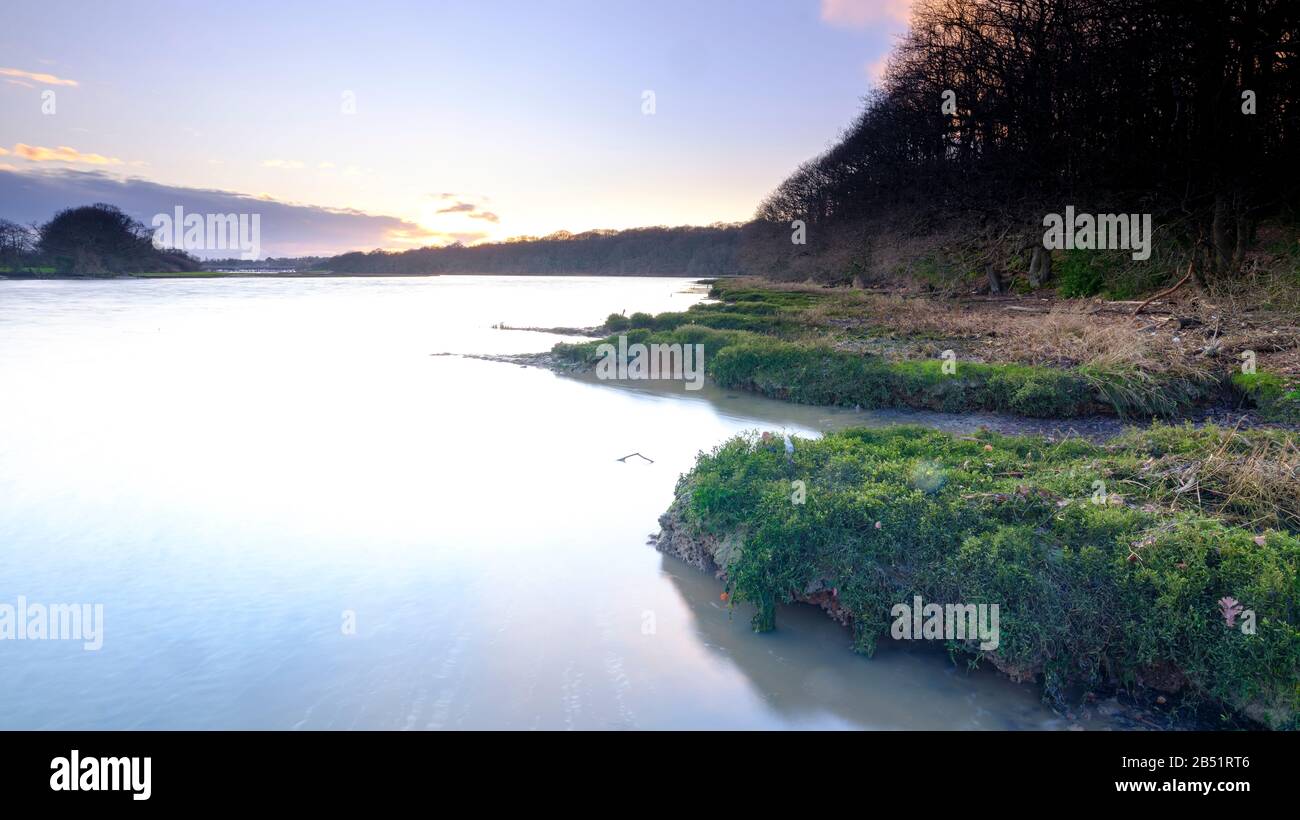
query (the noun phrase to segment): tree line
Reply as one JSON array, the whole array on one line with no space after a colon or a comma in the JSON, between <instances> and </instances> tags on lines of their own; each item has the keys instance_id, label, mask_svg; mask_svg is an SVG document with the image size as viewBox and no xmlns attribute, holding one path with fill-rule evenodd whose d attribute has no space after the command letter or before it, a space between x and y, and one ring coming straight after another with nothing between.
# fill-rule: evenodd
<instances>
[{"instance_id":1,"label":"tree line","mask_svg":"<svg viewBox=\"0 0 1300 820\"><path fill-rule=\"evenodd\" d=\"M1177 246L1202 280L1238 272L1261 220L1296 209L1300 193L1300 2L1281 0L916 0L910 29L891 55L882 80L842 138L826 152L802 165L761 204L756 215L786 237L783 261L825 250L824 240L840 226L890 219L896 232L921 236L954 225L986 245L989 264L1025 249L1041 237L1043 216L1072 205L1081 210L1154 214L1159 241ZM810 248L789 247L789 223L804 220Z\"/></svg>"},{"instance_id":2,"label":"tree line","mask_svg":"<svg viewBox=\"0 0 1300 820\"><path fill-rule=\"evenodd\" d=\"M651 227L622 230L596 230L575 234L562 231L543 237L521 237L501 242L468 246L457 244L395 252L381 250L347 253L318 262L315 269L339 273L376 274L438 274L442 273L709 276L741 273L738 252L744 226L732 224L716 224L702 227Z\"/></svg>"}]
</instances>

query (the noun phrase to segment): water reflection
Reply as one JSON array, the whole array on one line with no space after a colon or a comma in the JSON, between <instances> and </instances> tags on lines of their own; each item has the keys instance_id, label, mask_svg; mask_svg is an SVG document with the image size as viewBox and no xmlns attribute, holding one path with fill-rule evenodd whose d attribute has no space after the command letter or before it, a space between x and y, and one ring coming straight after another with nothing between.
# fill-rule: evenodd
<instances>
[{"instance_id":1,"label":"water reflection","mask_svg":"<svg viewBox=\"0 0 1300 820\"><path fill-rule=\"evenodd\" d=\"M818 608L808 605L785 605L778 608L778 629L758 636L747 628L753 609L741 604L733 610L719 600L720 584L713 577L671 556L663 556L661 568L691 612L693 627L718 663L728 663L744 673L754 691L767 706L794 724L819 722L827 713L847 727L878 729L1063 729L1069 724L1043 707L1034 686L1012 684L986 668L973 671L954 665L942 650L932 647L897 647L885 639L870 660L853 652L850 631L834 623Z\"/></svg>"}]
</instances>

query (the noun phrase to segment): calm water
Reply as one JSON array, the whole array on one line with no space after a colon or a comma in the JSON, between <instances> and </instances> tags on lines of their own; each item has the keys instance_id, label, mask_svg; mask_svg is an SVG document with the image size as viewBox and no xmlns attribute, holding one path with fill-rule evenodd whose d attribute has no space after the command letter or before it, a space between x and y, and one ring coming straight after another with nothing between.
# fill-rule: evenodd
<instances>
[{"instance_id":1,"label":"calm water","mask_svg":"<svg viewBox=\"0 0 1300 820\"><path fill-rule=\"evenodd\" d=\"M684 279L445 277L441 278L54 282L0 282L0 602L103 603L105 644L95 653L69 641L0 641L0 728L1062 728L1031 688L953 667L940 652L886 648L870 661L851 653L849 634L809 607L784 608L776 634L752 635L746 609L728 613L716 580L646 546L679 476L702 450L743 429L770 428L806 435L849 423L881 423L894 417L800 407L714 390L629 389L486 361L430 355L439 352L508 353L546 349L560 337L490 326L583 326L618 311L683 309L699 297ZM981 420L937 417L953 428L974 428ZM615 461L636 450L654 464Z\"/></svg>"}]
</instances>

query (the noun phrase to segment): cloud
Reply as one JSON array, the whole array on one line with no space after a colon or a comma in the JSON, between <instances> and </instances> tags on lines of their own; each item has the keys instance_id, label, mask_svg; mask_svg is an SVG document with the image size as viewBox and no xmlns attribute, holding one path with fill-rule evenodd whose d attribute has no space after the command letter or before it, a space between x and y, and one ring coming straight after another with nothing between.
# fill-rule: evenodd
<instances>
[{"instance_id":1,"label":"cloud","mask_svg":"<svg viewBox=\"0 0 1300 820\"><path fill-rule=\"evenodd\" d=\"M296 160L271 159L261 162L262 167L286 169L300 169L304 167L304 163Z\"/></svg>"},{"instance_id":2,"label":"cloud","mask_svg":"<svg viewBox=\"0 0 1300 820\"><path fill-rule=\"evenodd\" d=\"M46 85L58 85L75 87L79 85L77 81L58 77L49 73L31 72L13 68L0 68L0 76L13 77L29 80Z\"/></svg>"},{"instance_id":3,"label":"cloud","mask_svg":"<svg viewBox=\"0 0 1300 820\"><path fill-rule=\"evenodd\" d=\"M39 146L32 146L22 143L17 143L12 152L23 158L33 162L61 162L100 165L118 165L123 164L123 160L113 157L109 157L94 153L83 153L74 148L67 146L60 146L56 148L50 148Z\"/></svg>"},{"instance_id":4,"label":"cloud","mask_svg":"<svg viewBox=\"0 0 1300 820\"><path fill-rule=\"evenodd\" d=\"M481 205L468 201L460 194L446 192L429 195L445 202L451 200L451 204L436 210L436 214L464 214L470 218L499 224L500 218L496 213L482 209ZM474 197L470 194L470 198L486 199L482 197Z\"/></svg>"},{"instance_id":5,"label":"cloud","mask_svg":"<svg viewBox=\"0 0 1300 820\"><path fill-rule=\"evenodd\" d=\"M34 89L37 87L30 83L21 80L9 79L4 80L6 83L23 87L30 89Z\"/></svg>"},{"instance_id":6,"label":"cloud","mask_svg":"<svg viewBox=\"0 0 1300 820\"><path fill-rule=\"evenodd\" d=\"M436 232L397 217L278 201L227 191L170 186L136 178L123 178L98 170L52 169L21 171L0 166L0 216L23 224L46 221L60 209L103 202L115 205L147 226L155 214L172 214L178 205L188 213L211 214L259 214L262 253L272 256L330 255L351 250L403 247L419 244L439 244L455 240L476 241L484 237ZM211 258L232 256L231 252L219 250L195 254Z\"/></svg>"},{"instance_id":7,"label":"cloud","mask_svg":"<svg viewBox=\"0 0 1300 820\"><path fill-rule=\"evenodd\" d=\"M821 0L820 20L834 26L848 28L862 28L879 23L906 23L910 20L911 0Z\"/></svg>"},{"instance_id":8,"label":"cloud","mask_svg":"<svg viewBox=\"0 0 1300 820\"><path fill-rule=\"evenodd\" d=\"M0 147L0 156L6 155L10 153L7 149Z\"/></svg>"}]
</instances>

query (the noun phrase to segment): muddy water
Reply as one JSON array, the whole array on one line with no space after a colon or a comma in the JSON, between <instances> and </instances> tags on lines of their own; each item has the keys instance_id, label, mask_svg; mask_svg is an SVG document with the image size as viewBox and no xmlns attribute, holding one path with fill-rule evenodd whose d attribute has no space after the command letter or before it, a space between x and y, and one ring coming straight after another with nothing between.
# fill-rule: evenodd
<instances>
[{"instance_id":1,"label":"muddy water","mask_svg":"<svg viewBox=\"0 0 1300 820\"><path fill-rule=\"evenodd\" d=\"M678 279L444 277L438 278L0 283L0 602L103 604L103 647L96 652L65 640L0 641L0 728L1056 728L1109 725L1093 716L1065 720L1042 706L1035 691L985 671L970 672L925 647L885 647L871 661L851 653L849 635L809 606L783 609L774 634L750 633L748 611L723 606L716 581L645 544L696 453L743 429L770 428L807 436L842 425L919 421L961 431L1002 420L806 408L713 389L614 386L539 370L430 353L518 353L546 349L560 337L492 328L585 326L612 312L679 310L700 297ZM653 460L616 460L635 451Z\"/></svg>"}]
</instances>

